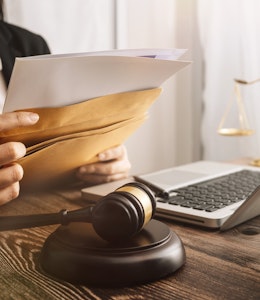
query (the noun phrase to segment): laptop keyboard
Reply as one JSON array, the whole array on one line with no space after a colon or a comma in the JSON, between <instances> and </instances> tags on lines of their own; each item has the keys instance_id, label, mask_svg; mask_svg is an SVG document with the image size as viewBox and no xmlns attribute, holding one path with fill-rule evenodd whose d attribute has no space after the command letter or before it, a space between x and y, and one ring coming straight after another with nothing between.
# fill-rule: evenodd
<instances>
[{"instance_id":1,"label":"laptop keyboard","mask_svg":"<svg viewBox=\"0 0 260 300\"><path fill-rule=\"evenodd\" d=\"M248 170L243 170L206 181L171 191L174 196L170 196L168 199L160 198L157 201L167 203L171 205L174 205L212 212L222 208L228 205L233 204L242 200L246 200L260 184L260 172Z\"/></svg>"}]
</instances>

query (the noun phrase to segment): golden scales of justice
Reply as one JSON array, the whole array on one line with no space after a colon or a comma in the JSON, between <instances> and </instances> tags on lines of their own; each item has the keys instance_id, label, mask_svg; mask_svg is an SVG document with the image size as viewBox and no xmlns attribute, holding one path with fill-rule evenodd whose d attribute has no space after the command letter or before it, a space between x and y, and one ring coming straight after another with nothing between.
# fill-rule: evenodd
<instances>
[{"instance_id":1,"label":"golden scales of justice","mask_svg":"<svg viewBox=\"0 0 260 300\"><path fill-rule=\"evenodd\" d=\"M247 81L239 79L234 79L235 83L234 94L235 92L235 98L231 97L230 101L228 102L227 107L223 115L219 124L217 132L221 135L226 136L249 136L253 134L254 134L254 130L250 127L245 109L245 107L243 99L241 95L239 85L248 85L253 84L260 81L260 78L257 79L252 81ZM236 127L225 127L225 124L233 106L233 105L237 104L238 122L238 126ZM260 159L254 159L251 163L252 165L260 167Z\"/></svg>"}]
</instances>

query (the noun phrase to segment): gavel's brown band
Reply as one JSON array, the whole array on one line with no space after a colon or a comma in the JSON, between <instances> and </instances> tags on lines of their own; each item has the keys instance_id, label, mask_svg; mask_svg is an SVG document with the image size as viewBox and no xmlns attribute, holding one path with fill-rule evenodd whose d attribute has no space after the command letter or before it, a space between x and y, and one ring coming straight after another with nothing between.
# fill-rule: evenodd
<instances>
[{"instance_id":1,"label":"gavel's brown band","mask_svg":"<svg viewBox=\"0 0 260 300\"><path fill-rule=\"evenodd\" d=\"M128 185L126 185L122 187L116 190L116 191L120 191L129 193L134 195L138 200L140 202L144 209L144 222L143 226L145 225L151 220L153 212L152 202L148 194L140 188Z\"/></svg>"}]
</instances>

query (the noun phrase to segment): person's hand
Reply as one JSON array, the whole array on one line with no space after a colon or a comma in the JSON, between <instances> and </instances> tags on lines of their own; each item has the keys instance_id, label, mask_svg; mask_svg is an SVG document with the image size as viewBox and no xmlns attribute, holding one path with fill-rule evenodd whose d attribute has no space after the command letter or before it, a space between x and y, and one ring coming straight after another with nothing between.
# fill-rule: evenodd
<instances>
[{"instance_id":1,"label":"person's hand","mask_svg":"<svg viewBox=\"0 0 260 300\"><path fill-rule=\"evenodd\" d=\"M19 182L23 176L23 170L21 166L17 163L14 162L26 154L26 148L23 143L17 142L8 142L0 145L0 205L1 205L15 198L19 195ZM28 112L13 112L0 115L0 132L20 127L33 125L38 121L39 117L37 114Z\"/></svg>"},{"instance_id":2,"label":"person's hand","mask_svg":"<svg viewBox=\"0 0 260 300\"><path fill-rule=\"evenodd\" d=\"M80 180L85 182L89 184L99 184L121 179L127 178L129 171L131 167L129 160L128 161L127 151L124 145L121 145L116 147L109 149L99 154L99 162L94 163L85 165L80 167L77 171L76 175Z\"/></svg>"}]
</instances>

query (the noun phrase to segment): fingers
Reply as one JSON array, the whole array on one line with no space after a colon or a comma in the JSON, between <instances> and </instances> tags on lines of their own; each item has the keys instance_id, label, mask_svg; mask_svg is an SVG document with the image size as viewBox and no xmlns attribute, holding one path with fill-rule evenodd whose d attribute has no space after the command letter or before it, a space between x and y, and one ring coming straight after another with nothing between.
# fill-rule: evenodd
<instances>
[{"instance_id":1,"label":"fingers","mask_svg":"<svg viewBox=\"0 0 260 300\"><path fill-rule=\"evenodd\" d=\"M0 190L0 205L6 204L8 202L18 197L20 188L19 183L20 182L17 182L5 188Z\"/></svg>"},{"instance_id":2,"label":"fingers","mask_svg":"<svg viewBox=\"0 0 260 300\"><path fill-rule=\"evenodd\" d=\"M119 145L119 146L106 150L98 155L100 161L108 161L110 160L122 158L122 157L127 156L127 152L125 146L123 145Z\"/></svg>"},{"instance_id":3,"label":"fingers","mask_svg":"<svg viewBox=\"0 0 260 300\"><path fill-rule=\"evenodd\" d=\"M90 174L84 173L86 174L78 174L77 176L79 179L87 184L92 185L101 184L110 182L127 178L130 175L127 173L119 173L110 175L94 174Z\"/></svg>"},{"instance_id":4,"label":"fingers","mask_svg":"<svg viewBox=\"0 0 260 300\"><path fill-rule=\"evenodd\" d=\"M119 159L115 160L111 160L107 162L101 162L85 165L80 168L79 171L82 174L94 174L107 175L111 175L119 173L124 173L129 171L131 166L130 165L129 161L124 159Z\"/></svg>"},{"instance_id":5,"label":"fingers","mask_svg":"<svg viewBox=\"0 0 260 300\"><path fill-rule=\"evenodd\" d=\"M12 113L7 113L0 115L0 132L8 130L19 127L34 125L39 119L39 115L35 113L29 112L10 112Z\"/></svg>"},{"instance_id":6,"label":"fingers","mask_svg":"<svg viewBox=\"0 0 260 300\"><path fill-rule=\"evenodd\" d=\"M19 181L22 179L23 175L23 171L22 167L18 164L14 163L0 169L0 205L4 204L15 198L19 195L20 186L19 185Z\"/></svg>"},{"instance_id":7,"label":"fingers","mask_svg":"<svg viewBox=\"0 0 260 300\"><path fill-rule=\"evenodd\" d=\"M85 165L80 167L76 175L81 180L91 184L98 184L112 181L126 178L128 177L131 166L127 156L127 152L124 146L119 146L105 151L99 155L101 161L96 163Z\"/></svg>"},{"instance_id":8,"label":"fingers","mask_svg":"<svg viewBox=\"0 0 260 300\"><path fill-rule=\"evenodd\" d=\"M77 174L78 178L84 181L91 183L101 183L108 182L121 179L128 177L129 171L131 166L128 160L127 161L123 160L113 160L115 161L105 162L101 162L82 166L79 170Z\"/></svg>"},{"instance_id":9,"label":"fingers","mask_svg":"<svg viewBox=\"0 0 260 300\"><path fill-rule=\"evenodd\" d=\"M26 154L26 147L22 143L16 142L9 142L0 145L0 205L1 205L17 197L19 194L20 187L19 182L23 176L23 171L22 167L18 164L12 163L22 157ZM8 130L26 126L34 125L39 119L39 115L34 113L28 112L14 112L10 113L7 113L0 115L0 133Z\"/></svg>"},{"instance_id":10,"label":"fingers","mask_svg":"<svg viewBox=\"0 0 260 300\"><path fill-rule=\"evenodd\" d=\"M22 157L26 154L26 148L23 143L17 142L7 142L9 143L1 144L0 147L0 166L2 166L10 163L11 162L15 161Z\"/></svg>"},{"instance_id":11,"label":"fingers","mask_svg":"<svg viewBox=\"0 0 260 300\"><path fill-rule=\"evenodd\" d=\"M0 189L3 188L8 187L8 186L21 180L23 176L23 168L18 164L14 163L0 169Z\"/></svg>"},{"instance_id":12,"label":"fingers","mask_svg":"<svg viewBox=\"0 0 260 300\"><path fill-rule=\"evenodd\" d=\"M19 182L23 176L23 168L19 164L15 163L10 163L24 156L26 152L26 148L22 143L14 142L10 142L0 145L0 167L1 165L0 172L0 205L4 204L16 198L19 194L20 187Z\"/></svg>"}]
</instances>

